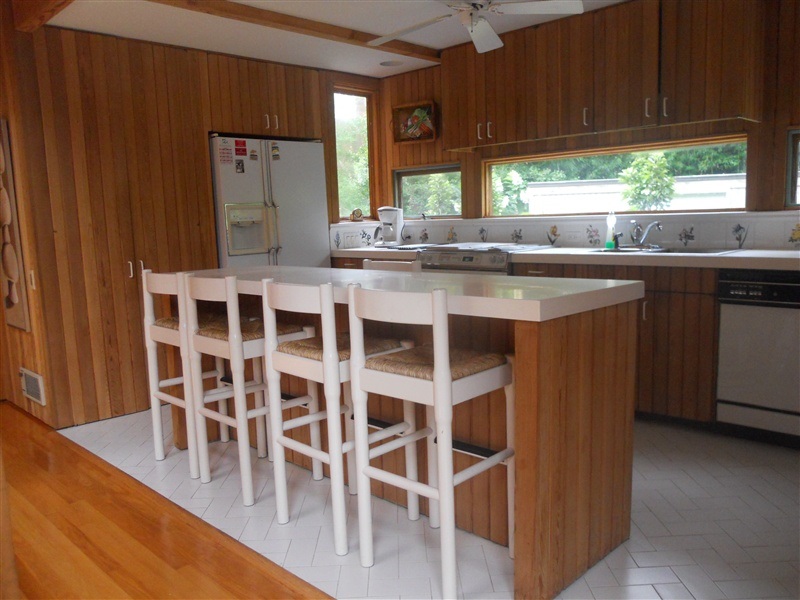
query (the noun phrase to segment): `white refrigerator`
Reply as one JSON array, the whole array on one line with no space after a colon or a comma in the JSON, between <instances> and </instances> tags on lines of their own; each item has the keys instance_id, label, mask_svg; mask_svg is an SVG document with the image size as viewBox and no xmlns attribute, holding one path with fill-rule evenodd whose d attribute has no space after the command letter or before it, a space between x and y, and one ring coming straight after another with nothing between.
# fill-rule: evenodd
<instances>
[{"instance_id":1,"label":"white refrigerator","mask_svg":"<svg viewBox=\"0 0 800 600\"><path fill-rule=\"evenodd\" d=\"M327 200L323 147L321 142L272 140L240 136L226 138L212 133L210 144L220 267L280 265L295 266L330 267Z\"/></svg>"}]
</instances>

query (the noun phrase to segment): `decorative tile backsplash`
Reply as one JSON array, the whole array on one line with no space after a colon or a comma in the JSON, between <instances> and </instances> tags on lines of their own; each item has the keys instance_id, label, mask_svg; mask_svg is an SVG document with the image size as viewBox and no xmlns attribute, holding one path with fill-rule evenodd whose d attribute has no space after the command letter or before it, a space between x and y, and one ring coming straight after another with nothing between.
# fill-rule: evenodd
<instances>
[{"instance_id":1,"label":"decorative tile backsplash","mask_svg":"<svg viewBox=\"0 0 800 600\"><path fill-rule=\"evenodd\" d=\"M635 220L644 228L656 219L662 224L663 230L652 229L648 237L647 242L669 248L694 247L698 248L757 249L800 250L800 211L776 211L772 212L747 212L644 215L618 215L616 231L623 234L621 243L630 244ZM510 242L568 247L595 248L601 246L606 236L606 215L586 216L532 217L477 219L406 220L404 231L408 243L485 242ZM330 242L332 250L373 246L377 240L373 239L375 223L370 221L352 223L348 222L332 225L330 229Z\"/></svg>"}]
</instances>

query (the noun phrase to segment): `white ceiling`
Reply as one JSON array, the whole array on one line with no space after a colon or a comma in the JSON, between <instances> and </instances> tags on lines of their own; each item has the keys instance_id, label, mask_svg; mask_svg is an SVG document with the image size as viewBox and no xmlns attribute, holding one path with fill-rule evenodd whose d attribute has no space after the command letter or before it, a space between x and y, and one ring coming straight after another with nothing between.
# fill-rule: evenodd
<instances>
[{"instance_id":1,"label":"white ceiling","mask_svg":"<svg viewBox=\"0 0 800 600\"><path fill-rule=\"evenodd\" d=\"M141 0L75 0L47 24L57 26L271 61L379 77L383 77L431 66L432 62L391 53L378 49L366 48L284 31ZM385 35L430 19L453 12L444 1L436 0L232 0L238 3L378 35ZM457 18L450 18L402 37L403 41L438 49L449 47L470 41L468 34ZM498 33L519 29L554 19L552 15L500 15L490 14L485 16ZM584 0L585 10L592 10L620 2L625 0ZM384 61L400 62L391 66L381 66Z\"/></svg>"}]
</instances>

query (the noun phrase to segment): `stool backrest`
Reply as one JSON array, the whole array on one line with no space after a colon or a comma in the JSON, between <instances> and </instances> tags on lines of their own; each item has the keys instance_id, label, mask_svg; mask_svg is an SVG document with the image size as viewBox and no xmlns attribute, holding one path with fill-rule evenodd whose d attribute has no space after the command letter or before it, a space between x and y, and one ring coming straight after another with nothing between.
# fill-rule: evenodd
<instances>
[{"instance_id":1,"label":"stool backrest","mask_svg":"<svg viewBox=\"0 0 800 600\"><path fill-rule=\"evenodd\" d=\"M421 272L421 263L419 260L411 261L377 261L369 259L364 259L361 267L365 270L382 270L391 271L414 272Z\"/></svg>"},{"instance_id":2,"label":"stool backrest","mask_svg":"<svg viewBox=\"0 0 800 600\"><path fill-rule=\"evenodd\" d=\"M154 273L148 269L142 270L144 320L145 344L151 343L151 335L150 328L156 322L155 303L154 296L174 296L177 300L179 326L181 343L185 342L187 318L187 309L183 281L184 283L183 273Z\"/></svg>"},{"instance_id":3,"label":"stool backrest","mask_svg":"<svg viewBox=\"0 0 800 600\"><path fill-rule=\"evenodd\" d=\"M219 341L228 345L231 360L244 360L239 304L237 279L234 275L223 278L201 277L188 274L184 274L187 302L187 318L190 337L194 336L199 329L198 320L197 301L225 302L227 315L227 341Z\"/></svg>"},{"instance_id":4,"label":"stool backrest","mask_svg":"<svg viewBox=\"0 0 800 600\"><path fill-rule=\"evenodd\" d=\"M349 289L357 316L362 319L393 323L408 324L433 325L437 306L445 323L447 316L447 295L445 289L437 289L430 293L397 292L391 291L365 289L353 283Z\"/></svg>"}]
</instances>

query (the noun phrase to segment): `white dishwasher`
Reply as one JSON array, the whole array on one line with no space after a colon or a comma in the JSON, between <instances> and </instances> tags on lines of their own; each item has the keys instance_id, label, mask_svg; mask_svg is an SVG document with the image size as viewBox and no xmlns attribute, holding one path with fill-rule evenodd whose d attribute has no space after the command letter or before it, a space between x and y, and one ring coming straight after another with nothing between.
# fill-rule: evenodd
<instances>
[{"instance_id":1,"label":"white dishwasher","mask_svg":"<svg viewBox=\"0 0 800 600\"><path fill-rule=\"evenodd\" d=\"M720 324L717 399L717 421L796 436L800 436L800 271L722 270L719 277Z\"/></svg>"}]
</instances>

